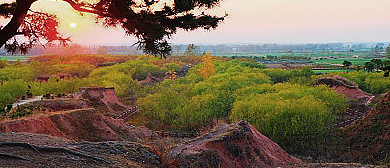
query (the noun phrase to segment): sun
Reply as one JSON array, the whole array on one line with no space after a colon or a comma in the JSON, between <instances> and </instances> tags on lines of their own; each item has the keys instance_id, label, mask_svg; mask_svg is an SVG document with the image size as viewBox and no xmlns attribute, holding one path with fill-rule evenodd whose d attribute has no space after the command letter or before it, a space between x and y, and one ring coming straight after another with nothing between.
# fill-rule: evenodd
<instances>
[{"instance_id":1,"label":"sun","mask_svg":"<svg viewBox=\"0 0 390 168\"><path fill-rule=\"evenodd\" d=\"M70 28L76 28L77 27L77 23L75 22L70 22L69 25Z\"/></svg>"}]
</instances>

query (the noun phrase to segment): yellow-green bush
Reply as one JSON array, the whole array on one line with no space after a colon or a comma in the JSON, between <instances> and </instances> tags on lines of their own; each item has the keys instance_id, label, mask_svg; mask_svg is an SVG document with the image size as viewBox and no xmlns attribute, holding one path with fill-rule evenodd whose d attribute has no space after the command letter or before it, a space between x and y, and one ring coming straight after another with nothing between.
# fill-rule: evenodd
<instances>
[{"instance_id":1,"label":"yellow-green bush","mask_svg":"<svg viewBox=\"0 0 390 168\"><path fill-rule=\"evenodd\" d=\"M308 141L312 141L323 136L327 133L327 129L334 123L338 113L345 109L348 102L345 97L324 86L317 86L315 87L296 84L280 83L278 84L265 84L245 87L235 92L236 101L234 102L232 112L230 117L233 121L246 120L255 126L259 131L268 136L273 140L286 149L293 152L299 152L306 149L298 147Z\"/></svg>"},{"instance_id":2,"label":"yellow-green bush","mask_svg":"<svg viewBox=\"0 0 390 168\"><path fill-rule=\"evenodd\" d=\"M35 96L37 95L48 94L73 93L77 92L80 87L92 86L115 87L118 96L133 95L140 90L143 92L148 92L148 89L141 89L141 86L133 79L138 79L138 80L146 78L148 74L159 76L164 75L166 69L155 66L150 64L145 61L137 60L133 60L122 64L118 64L113 66L100 68L92 70L93 66L89 65L75 64L56 64L55 62L47 63L42 63L37 61L33 61L28 65L12 66L0 69L0 82L4 83L0 87L0 107L4 107L8 103L12 102L16 99L26 96L26 92L29 85L31 88L30 92ZM46 82L35 82L37 76L44 74L55 74L58 73L69 73L85 78L77 78L79 77L61 79L55 78L51 78Z\"/></svg>"},{"instance_id":3,"label":"yellow-green bush","mask_svg":"<svg viewBox=\"0 0 390 168\"><path fill-rule=\"evenodd\" d=\"M298 69L293 70L279 69L265 69L261 71L270 77L271 77L272 81L275 83L287 82L293 78L301 77L302 78L310 79L311 75L314 75L314 73L315 72L311 71L310 67L305 67L301 70L296 70ZM310 82L310 80L307 80L307 82Z\"/></svg>"},{"instance_id":4,"label":"yellow-green bush","mask_svg":"<svg viewBox=\"0 0 390 168\"><path fill-rule=\"evenodd\" d=\"M57 74L66 73L64 74L69 74L80 77L84 77L88 75L95 67L91 65L75 64L59 64L47 63L43 63L36 61L32 61L32 62L26 65L25 64L21 64L17 66L11 66L1 69L0 70L0 81L4 81L17 79L21 79L27 81L35 81L37 77L41 75L50 76L54 76Z\"/></svg>"},{"instance_id":5,"label":"yellow-green bush","mask_svg":"<svg viewBox=\"0 0 390 168\"><path fill-rule=\"evenodd\" d=\"M49 74L53 74L64 73L69 74L80 77L84 77L88 75L88 74L96 67L92 65L74 64L56 64L49 67L48 66L49 72Z\"/></svg>"},{"instance_id":6,"label":"yellow-green bush","mask_svg":"<svg viewBox=\"0 0 390 168\"><path fill-rule=\"evenodd\" d=\"M181 71L182 67L181 69L181 66L180 66L175 63L167 63L163 65L164 68L168 70L173 70L177 72Z\"/></svg>"},{"instance_id":7,"label":"yellow-green bush","mask_svg":"<svg viewBox=\"0 0 390 168\"><path fill-rule=\"evenodd\" d=\"M15 67L10 66L8 67L7 67L0 69L0 81L5 81L19 79L26 81L32 81L36 79L37 74L35 74L29 66L25 66Z\"/></svg>"},{"instance_id":8,"label":"yellow-green bush","mask_svg":"<svg viewBox=\"0 0 390 168\"><path fill-rule=\"evenodd\" d=\"M28 88L28 83L23 80L19 79L18 80L14 80L8 81L3 82L1 86L0 84L0 107L5 107L8 103L12 103L14 99L19 98L20 98L24 95L25 95Z\"/></svg>"},{"instance_id":9,"label":"yellow-green bush","mask_svg":"<svg viewBox=\"0 0 390 168\"><path fill-rule=\"evenodd\" d=\"M146 79L148 75L152 75L157 77L161 77L164 76L164 75L167 70L151 64L145 61L137 60L132 60L124 63L115 65L110 67L105 67L96 69L92 71L89 77L96 77L103 76L110 73L123 73L123 74L131 76L133 79L140 80Z\"/></svg>"},{"instance_id":10,"label":"yellow-green bush","mask_svg":"<svg viewBox=\"0 0 390 168\"><path fill-rule=\"evenodd\" d=\"M195 70L190 70L189 74L184 78L164 81L160 86L160 90L155 94L142 98L137 102L146 116L150 119L150 125L156 126L157 123L164 123L164 127L158 126L156 128L182 129L187 130L191 130L206 126L208 126L213 119L228 119L231 111L232 105L235 99L233 94L235 90L239 89L246 86L255 85L266 83L271 83L271 79L254 68L245 67L233 65L229 67L222 63L218 63L218 66L223 66L227 69L214 75L213 75L207 79L203 79L196 70L201 65L194 67ZM169 97L174 98L170 101L164 97ZM235 70L240 68L240 71Z\"/></svg>"}]
</instances>

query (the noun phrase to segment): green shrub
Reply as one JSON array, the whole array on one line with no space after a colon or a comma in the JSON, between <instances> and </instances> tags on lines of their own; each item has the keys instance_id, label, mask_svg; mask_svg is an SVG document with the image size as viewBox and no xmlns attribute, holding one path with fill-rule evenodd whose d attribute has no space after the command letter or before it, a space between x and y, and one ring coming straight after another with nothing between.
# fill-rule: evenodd
<instances>
[{"instance_id":1,"label":"green shrub","mask_svg":"<svg viewBox=\"0 0 390 168\"><path fill-rule=\"evenodd\" d=\"M202 78L196 70L198 66L194 67L186 77L175 80L167 80L161 83L159 91L155 94L142 98L137 102L146 116L150 119L149 125L157 125L163 123L165 127L157 126L157 128L189 130L197 129L209 125L213 119L228 119L235 99L233 94L236 90L246 86L267 83L271 83L270 78L255 68L251 68L240 66L232 65L229 67L226 66L224 72L220 72L205 80ZM220 62L218 66L223 66L227 65ZM165 97L174 98L170 101Z\"/></svg>"},{"instance_id":2,"label":"green shrub","mask_svg":"<svg viewBox=\"0 0 390 168\"><path fill-rule=\"evenodd\" d=\"M294 70L276 69L264 69L262 72L269 76L272 79L273 83L279 83L286 82L292 79L293 78L297 78L302 77L300 78L305 78L309 79L314 73L315 72L311 71L310 67L305 67L301 70ZM309 82L310 82L310 80L306 80ZM303 82L302 80L301 82Z\"/></svg>"},{"instance_id":3,"label":"green shrub","mask_svg":"<svg viewBox=\"0 0 390 168\"><path fill-rule=\"evenodd\" d=\"M98 77L103 76L110 73L123 73L123 74L131 76L133 79L140 80L146 79L148 75L152 75L158 77L163 77L165 73L167 70L166 69L162 69L157 66L148 63L144 61L138 60L132 60L121 64L117 64L113 66L100 68L96 69L92 71L89 77Z\"/></svg>"},{"instance_id":4,"label":"green shrub","mask_svg":"<svg viewBox=\"0 0 390 168\"><path fill-rule=\"evenodd\" d=\"M232 121L246 120L251 123L261 132L269 137L287 150L298 153L307 150L302 144L308 143L305 141L314 141L318 138L325 136L327 132L327 128L334 122L339 112L341 112L345 109L348 102L344 96L338 94L325 86L320 86L314 87L296 84L281 83L279 84L265 84L245 87L236 91L235 94L236 100L233 105L231 116Z\"/></svg>"},{"instance_id":5,"label":"green shrub","mask_svg":"<svg viewBox=\"0 0 390 168\"><path fill-rule=\"evenodd\" d=\"M181 66L180 66L175 63L167 63L162 66L168 70L173 70L177 72L181 71L182 67L181 69Z\"/></svg>"},{"instance_id":6,"label":"green shrub","mask_svg":"<svg viewBox=\"0 0 390 168\"><path fill-rule=\"evenodd\" d=\"M1 85L0 86L0 107L5 107L6 104L11 103L16 99L21 97L26 94L28 87L28 83L23 80L19 79L17 80L6 81Z\"/></svg>"}]
</instances>

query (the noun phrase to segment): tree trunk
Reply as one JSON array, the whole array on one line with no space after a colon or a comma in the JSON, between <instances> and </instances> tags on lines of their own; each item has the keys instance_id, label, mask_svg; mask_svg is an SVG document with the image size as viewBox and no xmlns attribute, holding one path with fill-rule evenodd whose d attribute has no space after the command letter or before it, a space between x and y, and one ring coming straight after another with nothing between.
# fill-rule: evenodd
<instances>
[{"instance_id":1,"label":"tree trunk","mask_svg":"<svg viewBox=\"0 0 390 168\"><path fill-rule=\"evenodd\" d=\"M4 46L7 41L19 33L16 31L18 30L24 19L27 13L33 2L37 1L35 0L17 0L16 2L17 4L16 9L10 21L4 28L0 30L0 48Z\"/></svg>"}]
</instances>

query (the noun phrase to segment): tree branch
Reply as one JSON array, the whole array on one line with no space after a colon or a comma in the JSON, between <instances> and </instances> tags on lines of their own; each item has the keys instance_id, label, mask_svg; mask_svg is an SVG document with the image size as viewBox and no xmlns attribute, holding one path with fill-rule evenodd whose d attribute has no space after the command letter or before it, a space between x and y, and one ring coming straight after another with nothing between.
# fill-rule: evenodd
<instances>
[{"instance_id":1,"label":"tree branch","mask_svg":"<svg viewBox=\"0 0 390 168\"><path fill-rule=\"evenodd\" d=\"M45 45L43 45L39 39L39 36L35 33L37 32L33 29L33 25L29 22L27 21L23 21L28 24L29 24L31 32L36 38L36 40L42 47L46 49Z\"/></svg>"},{"instance_id":2,"label":"tree branch","mask_svg":"<svg viewBox=\"0 0 390 168\"><path fill-rule=\"evenodd\" d=\"M77 3L72 0L64 0L62 1L66 2L71 5L72 8L80 12L84 12L94 14L101 16L109 17L110 16L106 13L96 10L92 8L88 9L86 4L82 3Z\"/></svg>"},{"instance_id":3,"label":"tree branch","mask_svg":"<svg viewBox=\"0 0 390 168\"><path fill-rule=\"evenodd\" d=\"M4 28L0 30L0 47L1 47L6 44L7 41L17 34L17 31L20 26L23 22L23 20L27 14L27 12L31 6L31 4L36 0L17 0L16 9L17 9L13 14L13 16L10 21Z\"/></svg>"}]
</instances>

